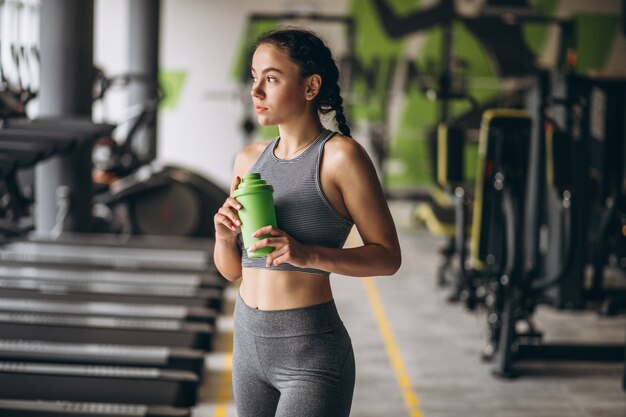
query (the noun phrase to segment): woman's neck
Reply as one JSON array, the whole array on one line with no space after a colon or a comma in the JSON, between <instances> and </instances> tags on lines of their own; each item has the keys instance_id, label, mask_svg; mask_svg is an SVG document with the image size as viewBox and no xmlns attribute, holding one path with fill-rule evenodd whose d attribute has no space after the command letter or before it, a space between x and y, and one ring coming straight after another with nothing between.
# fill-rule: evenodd
<instances>
[{"instance_id":1,"label":"woman's neck","mask_svg":"<svg viewBox=\"0 0 626 417\"><path fill-rule=\"evenodd\" d=\"M321 122L319 120L316 122L291 126L280 125L279 128L280 141L277 148L282 156L290 155L297 152L300 148L305 147L317 137L324 128Z\"/></svg>"}]
</instances>

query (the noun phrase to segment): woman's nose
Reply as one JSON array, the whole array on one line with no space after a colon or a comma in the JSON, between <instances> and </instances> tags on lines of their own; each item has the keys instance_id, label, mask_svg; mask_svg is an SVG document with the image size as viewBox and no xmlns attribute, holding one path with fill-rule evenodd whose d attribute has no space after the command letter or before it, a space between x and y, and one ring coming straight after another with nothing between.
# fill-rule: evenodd
<instances>
[{"instance_id":1,"label":"woman's nose","mask_svg":"<svg viewBox=\"0 0 626 417\"><path fill-rule=\"evenodd\" d=\"M263 95L263 91L260 85L260 83L255 83L252 85L251 92L251 96L257 98L262 97Z\"/></svg>"}]
</instances>

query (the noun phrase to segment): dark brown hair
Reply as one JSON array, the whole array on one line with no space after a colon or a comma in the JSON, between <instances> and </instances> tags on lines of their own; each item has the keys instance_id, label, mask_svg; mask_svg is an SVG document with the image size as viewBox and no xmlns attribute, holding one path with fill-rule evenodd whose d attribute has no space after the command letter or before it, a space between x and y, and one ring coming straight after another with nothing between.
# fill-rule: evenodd
<instances>
[{"instance_id":1,"label":"dark brown hair","mask_svg":"<svg viewBox=\"0 0 626 417\"><path fill-rule=\"evenodd\" d=\"M301 28L285 27L262 34L255 43L255 49L259 46L265 44L271 44L285 51L293 62L300 67L300 75L304 78L317 73L322 79L322 84L314 103L318 112L324 115L334 111L339 130L344 136L350 136L350 128L347 123L343 107L343 100L340 94L339 79L339 72L330 50L326 45L315 33Z\"/></svg>"}]
</instances>

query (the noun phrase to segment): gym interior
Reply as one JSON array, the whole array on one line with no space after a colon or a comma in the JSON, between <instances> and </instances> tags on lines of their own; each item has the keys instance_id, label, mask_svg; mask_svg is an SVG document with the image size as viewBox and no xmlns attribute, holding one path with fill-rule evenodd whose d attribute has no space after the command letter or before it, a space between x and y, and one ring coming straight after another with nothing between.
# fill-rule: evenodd
<instances>
[{"instance_id":1,"label":"gym interior","mask_svg":"<svg viewBox=\"0 0 626 417\"><path fill-rule=\"evenodd\" d=\"M0 8L0 416L57 417L65 416L236 417L231 388L233 309L239 285L222 278L213 263L214 215L228 196L234 156L245 145L277 136L277 128L258 126L250 95L250 46L263 31L287 24L312 29L327 41L342 74L341 89L352 132L374 163L400 237L403 264L395 276L356 278L332 274L333 296L352 339L357 365L352 417L447 417L460 415L518 417L626 417L626 2L615 0L234 0L2 0ZM354 228L345 246L359 246L359 232Z\"/></svg>"}]
</instances>

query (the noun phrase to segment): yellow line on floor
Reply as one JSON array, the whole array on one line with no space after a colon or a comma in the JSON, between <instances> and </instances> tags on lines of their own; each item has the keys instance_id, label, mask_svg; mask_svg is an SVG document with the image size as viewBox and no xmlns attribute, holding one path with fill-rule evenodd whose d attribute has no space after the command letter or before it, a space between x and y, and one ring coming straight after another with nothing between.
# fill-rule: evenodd
<instances>
[{"instance_id":1,"label":"yellow line on floor","mask_svg":"<svg viewBox=\"0 0 626 417\"><path fill-rule=\"evenodd\" d=\"M397 382L401 389L404 402L408 412L409 417L424 417L420 407L418 397L413 387L394 335L373 278L367 277L361 280L373 311L388 356L395 374ZM363 243L355 228L353 229L347 239L346 247L357 247Z\"/></svg>"},{"instance_id":2,"label":"yellow line on floor","mask_svg":"<svg viewBox=\"0 0 626 417\"><path fill-rule=\"evenodd\" d=\"M362 280L370 303L388 355L396 377L397 382L401 389L404 402L410 417L423 417L417 394L414 390L392 330L390 326L389 322L373 278L369 277Z\"/></svg>"},{"instance_id":3,"label":"yellow line on floor","mask_svg":"<svg viewBox=\"0 0 626 417\"><path fill-rule=\"evenodd\" d=\"M217 396L217 404L214 413L215 417L228 417L228 408L231 403L232 405L232 353L226 353L224 361L225 366L220 377L219 390Z\"/></svg>"},{"instance_id":4,"label":"yellow line on floor","mask_svg":"<svg viewBox=\"0 0 626 417\"><path fill-rule=\"evenodd\" d=\"M216 406L214 412L214 417L228 417L228 410L233 401L232 394L232 362L233 338L229 336L229 340L225 347L224 360L224 366L220 376L219 387L216 398Z\"/></svg>"}]
</instances>

